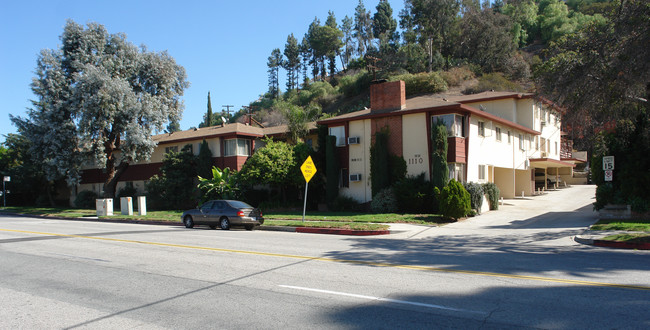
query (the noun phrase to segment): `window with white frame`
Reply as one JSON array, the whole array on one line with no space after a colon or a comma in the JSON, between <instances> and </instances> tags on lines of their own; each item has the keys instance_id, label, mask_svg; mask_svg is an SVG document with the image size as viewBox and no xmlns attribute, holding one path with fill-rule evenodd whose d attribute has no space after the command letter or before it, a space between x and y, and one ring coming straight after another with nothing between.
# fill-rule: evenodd
<instances>
[{"instance_id":1,"label":"window with white frame","mask_svg":"<svg viewBox=\"0 0 650 330\"><path fill-rule=\"evenodd\" d=\"M521 151L525 150L525 142L524 138L522 134L518 134L519 148Z\"/></svg>"},{"instance_id":2,"label":"window with white frame","mask_svg":"<svg viewBox=\"0 0 650 330\"><path fill-rule=\"evenodd\" d=\"M485 137L485 122L481 121L478 121L478 135L482 137Z\"/></svg>"},{"instance_id":3,"label":"window with white frame","mask_svg":"<svg viewBox=\"0 0 650 330\"><path fill-rule=\"evenodd\" d=\"M486 175L486 166L484 165L478 165L478 180L481 181L485 181Z\"/></svg>"},{"instance_id":4,"label":"window with white frame","mask_svg":"<svg viewBox=\"0 0 650 330\"><path fill-rule=\"evenodd\" d=\"M555 145L555 153L557 156L558 152L558 143L556 140Z\"/></svg>"},{"instance_id":5,"label":"window with white frame","mask_svg":"<svg viewBox=\"0 0 650 330\"><path fill-rule=\"evenodd\" d=\"M165 154L167 154L171 152L176 152L177 154L178 150L178 146L172 146L170 147L166 147L165 150Z\"/></svg>"},{"instance_id":6,"label":"window with white frame","mask_svg":"<svg viewBox=\"0 0 650 330\"><path fill-rule=\"evenodd\" d=\"M449 137L465 137L465 116L457 114L448 114L444 115L438 115L430 117L432 121L431 123L433 128L439 120L443 122L447 128Z\"/></svg>"},{"instance_id":7,"label":"window with white frame","mask_svg":"<svg viewBox=\"0 0 650 330\"><path fill-rule=\"evenodd\" d=\"M507 135L507 141L509 145L511 142L511 131L508 130Z\"/></svg>"},{"instance_id":8,"label":"window with white frame","mask_svg":"<svg viewBox=\"0 0 650 330\"><path fill-rule=\"evenodd\" d=\"M250 156L251 141L247 139L242 139L236 138L238 139L229 139L225 140L224 147L225 148L224 152L224 156Z\"/></svg>"},{"instance_id":9,"label":"window with white frame","mask_svg":"<svg viewBox=\"0 0 650 330\"><path fill-rule=\"evenodd\" d=\"M539 142L539 136L535 136L535 150L539 150L540 145Z\"/></svg>"},{"instance_id":10,"label":"window with white frame","mask_svg":"<svg viewBox=\"0 0 650 330\"><path fill-rule=\"evenodd\" d=\"M502 142L500 141L502 141L501 132L501 128L499 127L495 127L495 129L496 141Z\"/></svg>"},{"instance_id":11,"label":"window with white frame","mask_svg":"<svg viewBox=\"0 0 650 330\"><path fill-rule=\"evenodd\" d=\"M331 136L335 136L336 138L336 146L345 146L346 144L345 131L345 127L343 126L337 126L333 127L329 127L329 135Z\"/></svg>"},{"instance_id":12,"label":"window with white frame","mask_svg":"<svg viewBox=\"0 0 650 330\"><path fill-rule=\"evenodd\" d=\"M454 179L459 182L464 182L464 180L465 164L457 163L448 163L449 175L449 179Z\"/></svg>"}]
</instances>

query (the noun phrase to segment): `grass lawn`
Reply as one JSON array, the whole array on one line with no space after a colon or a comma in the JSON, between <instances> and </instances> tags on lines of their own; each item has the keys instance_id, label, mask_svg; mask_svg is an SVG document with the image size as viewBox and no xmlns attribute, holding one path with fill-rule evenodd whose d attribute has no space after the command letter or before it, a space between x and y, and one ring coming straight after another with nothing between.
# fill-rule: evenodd
<instances>
[{"instance_id":1,"label":"grass lawn","mask_svg":"<svg viewBox=\"0 0 650 330\"><path fill-rule=\"evenodd\" d=\"M305 220L316 221L339 222L370 223L403 223L426 224L436 224L449 223L442 216L425 214L396 214L392 213L384 214L374 214L347 212L307 212L305 215ZM265 219L274 220L302 220L302 212L266 212L264 215Z\"/></svg>"},{"instance_id":2,"label":"grass lawn","mask_svg":"<svg viewBox=\"0 0 650 330\"><path fill-rule=\"evenodd\" d=\"M629 231L632 233L625 233L607 236L603 238L603 240L616 241L632 243L650 243L650 219L627 219L623 220L619 219L608 219L606 220L600 220L595 224L591 226L591 230L606 230Z\"/></svg>"},{"instance_id":3,"label":"grass lawn","mask_svg":"<svg viewBox=\"0 0 650 330\"><path fill-rule=\"evenodd\" d=\"M333 228L353 230L387 230L390 223L410 223L434 225L448 222L441 217L436 215L408 214L373 214L338 212L316 212L306 215L304 224L302 220L302 212L271 213L264 213L265 221L264 225L271 226ZM36 215L71 218L92 217L96 216L96 211L91 209L46 208L30 207L8 207L1 210L10 212L31 215ZM131 216L121 215L119 211L112 216L100 217L104 219L118 219L180 222L181 211L147 211L147 215L143 216L135 214Z\"/></svg>"},{"instance_id":4,"label":"grass lawn","mask_svg":"<svg viewBox=\"0 0 650 330\"><path fill-rule=\"evenodd\" d=\"M595 224L591 226L591 230L611 230L634 231L641 231L650 233L650 219L631 219L627 220L615 219L609 219L605 220L600 220Z\"/></svg>"}]
</instances>

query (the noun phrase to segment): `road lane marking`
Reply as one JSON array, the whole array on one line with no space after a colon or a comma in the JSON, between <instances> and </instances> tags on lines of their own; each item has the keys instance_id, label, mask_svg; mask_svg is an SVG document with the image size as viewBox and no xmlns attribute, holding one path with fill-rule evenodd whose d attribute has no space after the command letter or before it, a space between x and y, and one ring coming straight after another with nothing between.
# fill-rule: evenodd
<instances>
[{"instance_id":1,"label":"road lane marking","mask_svg":"<svg viewBox=\"0 0 650 330\"><path fill-rule=\"evenodd\" d=\"M412 305L422 307L445 310L458 312L473 313L485 315L488 314L483 312L460 309L438 305L415 302L378 297L355 294L333 291L318 289L285 285L278 285L280 287L298 290L314 292L327 294L357 298L361 299L402 304Z\"/></svg>"},{"instance_id":2,"label":"road lane marking","mask_svg":"<svg viewBox=\"0 0 650 330\"><path fill-rule=\"evenodd\" d=\"M106 241L128 243L135 243L156 246L169 247L198 250L233 253L264 256L319 261L371 266L438 272L505 278L518 279L545 282L550 282L588 286L619 288L650 291L650 286L617 284L613 283L597 282L524 275L509 274L479 271L441 268L427 266L409 265L355 260L351 260L323 257L317 257L285 254L240 250L187 245L155 242L90 236L41 232L7 229L0 228L0 231L40 235L64 237L88 239Z\"/></svg>"}]
</instances>

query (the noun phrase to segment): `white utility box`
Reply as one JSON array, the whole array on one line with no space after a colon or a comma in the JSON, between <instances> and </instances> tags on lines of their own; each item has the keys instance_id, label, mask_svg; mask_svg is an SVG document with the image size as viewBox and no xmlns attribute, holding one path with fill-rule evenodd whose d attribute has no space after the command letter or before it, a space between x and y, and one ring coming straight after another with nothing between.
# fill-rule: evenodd
<instances>
[{"instance_id":1,"label":"white utility box","mask_svg":"<svg viewBox=\"0 0 650 330\"><path fill-rule=\"evenodd\" d=\"M107 198L109 199L96 199L96 209L97 215L98 217L103 216L112 216L113 214L113 199Z\"/></svg>"},{"instance_id":2,"label":"white utility box","mask_svg":"<svg viewBox=\"0 0 650 330\"><path fill-rule=\"evenodd\" d=\"M138 196L138 209L139 215L146 215L146 196Z\"/></svg>"},{"instance_id":3,"label":"white utility box","mask_svg":"<svg viewBox=\"0 0 650 330\"><path fill-rule=\"evenodd\" d=\"M132 197L121 197L120 200L121 210L121 214L124 215L133 215L133 202Z\"/></svg>"}]
</instances>

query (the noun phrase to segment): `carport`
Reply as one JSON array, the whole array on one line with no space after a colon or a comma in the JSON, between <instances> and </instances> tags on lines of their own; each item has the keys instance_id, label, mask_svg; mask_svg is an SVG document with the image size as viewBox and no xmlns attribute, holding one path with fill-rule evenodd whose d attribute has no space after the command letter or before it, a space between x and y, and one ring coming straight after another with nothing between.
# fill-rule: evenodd
<instances>
[{"instance_id":1,"label":"carport","mask_svg":"<svg viewBox=\"0 0 650 330\"><path fill-rule=\"evenodd\" d=\"M575 164L569 162L548 158L540 158L536 159L530 159L530 166L534 171L533 175L535 180L535 188L541 188L548 189L552 187L554 188L560 186L563 182L566 183L566 178L572 177L572 172Z\"/></svg>"}]
</instances>

